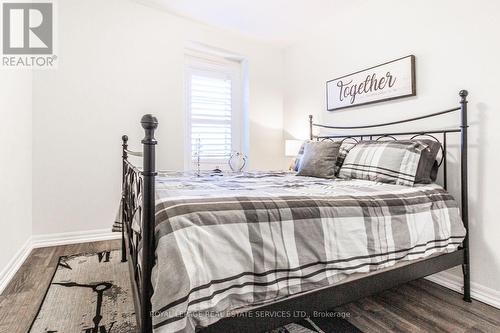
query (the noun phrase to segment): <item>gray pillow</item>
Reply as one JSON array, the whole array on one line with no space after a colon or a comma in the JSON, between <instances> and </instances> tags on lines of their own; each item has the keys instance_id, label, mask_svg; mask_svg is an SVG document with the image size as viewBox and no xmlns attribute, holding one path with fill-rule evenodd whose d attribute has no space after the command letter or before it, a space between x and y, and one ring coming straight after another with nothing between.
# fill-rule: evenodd
<instances>
[{"instance_id":1,"label":"gray pillow","mask_svg":"<svg viewBox=\"0 0 500 333\"><path fill-rule=\"evenodd\" d=\"M422 152L417 171L415 179L415 183L420 184L426 184L431 183L436 180L437 176L438 166L436 159L439 152L441 148L441 144L435 140L427 139L416 139L411 141L416 141L421 143L427 146Z\"/></svg>"},{"instance_id":2,"label":"gray pillow","mask_svg":"<svg viewBox=\"0 0 500 333\"><path fill-rule=\"evenodd\" d=\"M315 142L306 142L304 145L304 153L300 160L297 176L307 176L323 178L335 178L335 168L340 146L340 142L335 142L328 140Z\"/></svg>"}]
</instances>

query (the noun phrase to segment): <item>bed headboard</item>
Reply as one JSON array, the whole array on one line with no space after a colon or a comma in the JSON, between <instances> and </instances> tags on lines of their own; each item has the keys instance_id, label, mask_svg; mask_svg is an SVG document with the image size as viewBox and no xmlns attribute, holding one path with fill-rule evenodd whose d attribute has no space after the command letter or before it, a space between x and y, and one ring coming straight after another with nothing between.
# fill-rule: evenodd
<instances>
[{"instance_id":1,"label":"bed headboard","mask_svg":"<svg viewBox=\"0 0 500 333\"><path fill-rule=\"evenodd\" d=\"M441 145L442 156L438 166L443 165L443 183L445 190L447 187L447 138L450 133L461 133L461 171L462 199L466 199L467 195L467 99L468 93L466 89L459 92L460 99L460 106L421 116L383 123L379 123L370 125L350 126L338 126L315 123L312 115L309 115L309 131L311 140L333 140L338 139L339 141L352 140L356 142L367 140L380 140L386 138L397 140L402 137L413 139L419 137L425 137L433 139ZM461 125L457 128L449 128L433 130L421 130L398 132L375 132L371 129L378 128L382 128L393 125L407 123L429 118L433 118L453 112L460 112L461 118ZM337 130L341 130L345 134L322 135L314 135L314 128L321 128ZM345 130L357 130L356 134L348 134ZM358 133L358 131L365 129L368 131Z\"/></svg>"}]
</instances>

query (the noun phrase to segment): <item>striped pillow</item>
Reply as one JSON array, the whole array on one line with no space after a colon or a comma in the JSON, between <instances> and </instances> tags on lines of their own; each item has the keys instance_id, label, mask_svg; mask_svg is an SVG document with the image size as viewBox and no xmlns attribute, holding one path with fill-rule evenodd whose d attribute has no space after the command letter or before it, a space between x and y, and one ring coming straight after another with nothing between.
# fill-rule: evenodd
<instances>
[{"instance_id":1,"label":"striped pillow","mask_svg":"<svg viewBox=\"0 0 500 333\"><path fill-rule=\"evenodd\" d=\"M344 161L348 154L351 148L352 149L357 143L358 142L349 141L345 141L341 142L341 144L335 167L335 175L338 177L341 168L344 162Z\"/></svg>"},{"instance_id":2,"label":"striped pillow","mask_svg":"<svg viewBox=\"0 0 500 333\"><path fill-rule=\"evenodd\" d=\"M428 146L416 141L370 141L366 142L361 142L352 148L347 155L341 168L339 174L339 178L350 179L362 179L386 183L401 185L413 186L415 179L422 152Z\"/></svg>"},{"instance_id":3,"label":"striped pillow","mask_svg":"<svg viewBox=\"0 0 500 333\"><path fill-rule=\"evenodd\" d=\"M293 160L292 168L294 171L298 171L299 169L300 160L301 160L304 154L304 150L305 146L308 141L305 141L301 146L297 155L294 161Z\"/></svg>"}]
</instances>

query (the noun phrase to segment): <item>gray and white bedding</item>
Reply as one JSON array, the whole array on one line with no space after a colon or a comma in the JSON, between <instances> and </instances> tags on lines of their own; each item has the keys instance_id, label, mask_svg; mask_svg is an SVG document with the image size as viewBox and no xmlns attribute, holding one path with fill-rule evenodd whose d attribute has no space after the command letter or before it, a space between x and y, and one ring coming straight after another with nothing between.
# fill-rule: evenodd
<instances>
[{"instance_id":1,"label":"gray and white bedding","mask_svg":"<svg viewBox=\"0 0 500 333\"><path fill-rule=\"evenodd\" d=\"M153 323L155 332L194 332L196 328L209 325L227 314L242 308L275 301L336 283L354 273L369 272L392 266L397 263L456 250L465 235L457 203L444 189L434 184L411 187L360 180L325 179L297 176L292 173L247 173L236 175L194 177L180 174L158 175L156 185L156 264L153 270ZM134 229L140 229L139 221L135 221Z\"/></svg>"}]
</instances>

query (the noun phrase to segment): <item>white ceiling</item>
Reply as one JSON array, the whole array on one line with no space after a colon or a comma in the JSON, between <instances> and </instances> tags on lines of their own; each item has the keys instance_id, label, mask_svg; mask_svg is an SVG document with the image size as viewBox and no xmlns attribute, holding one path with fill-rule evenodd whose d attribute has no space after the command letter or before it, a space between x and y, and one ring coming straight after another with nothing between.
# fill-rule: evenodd
<instances>
[{"instance_id":1,"label":"white ceiling","mask_svg":"<svg viewBox=\"0 0 500 333\"><path fill-rule=\"evenodd\" d=\"M254 38L284 46L302 37L315 26L331 20L333 11L338 9L347 3L352 4L353 0L349 1L332 0L202 0L147 0L172 13L210 25L239 32Z\"/></svg>"}]
</instances>

